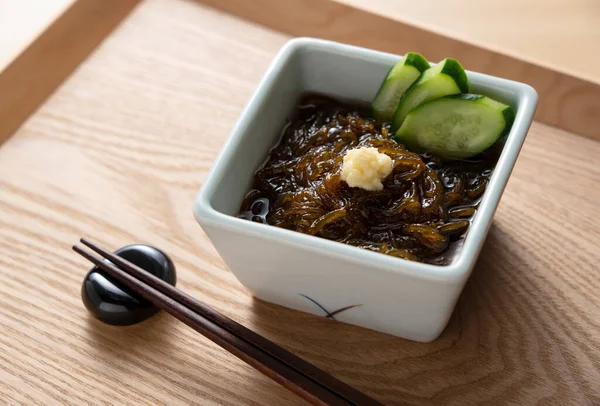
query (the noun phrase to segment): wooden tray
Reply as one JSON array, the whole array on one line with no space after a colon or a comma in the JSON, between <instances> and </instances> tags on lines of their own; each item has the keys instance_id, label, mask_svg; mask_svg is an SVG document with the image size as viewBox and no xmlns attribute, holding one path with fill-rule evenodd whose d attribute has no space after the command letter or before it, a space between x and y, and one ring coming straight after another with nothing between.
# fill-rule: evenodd
<instances>
[{"instance_id":1,"label":"wooden tray","mask_svg":"<svg viewBox=\"0 0 600 406\"><path fill-rule=\"evenodd\" d=\"M29 116L136 5L139 0L0 0L0 143L13 133Z\"/></svg>"},{"instance_id":2,"label":"wooden tray","mask_svg":"<svg viewBox=\"0 0 600 406\"><path fill-rule=\"evenodd\" d=\"M600 72L597 68L600 64L600 15L596 4L587 0L508 0L501 3L469 0L438 0L416 1L386 0L298 0L294 1L266 0L200 0L201 2L294 36L315 36L399 54L416 50L431 60L440 60L449 56L456 58L468 69L528 83L538 90L540 101L536 118L541 122L600 140Z\"/></svg>"},{"instance_id":3,"label":"wooden tray","mask_svg":"<svg viewBox=\"0 0 600 406\"><path fill-rule=\"evenodd\" d=\"M87 315L78 294L87 265L69 250L81 235L91 236L105 246L116 248L134 242L150 243L167 251L178 266L180 288L387 404L561 404L600 404L599 252L600 142L535 122L501 203L479 263L442 338L430 344L415 343L254 300L227 269L191 215L191 201L238 115L277 50L288 40L288 36L189 1L145 0L131 15L20 128L0 149L0 399L11 404L163 404L300 405L299 400L235 358L163 314L139 325L123 328L106 326Z\"/></svg>"}]
</instances>

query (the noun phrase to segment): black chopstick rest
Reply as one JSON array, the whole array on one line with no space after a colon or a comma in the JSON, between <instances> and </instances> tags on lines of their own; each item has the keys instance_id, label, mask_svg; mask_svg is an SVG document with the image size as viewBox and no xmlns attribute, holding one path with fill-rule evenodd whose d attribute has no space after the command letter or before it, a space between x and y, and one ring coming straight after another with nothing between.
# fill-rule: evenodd
<instances>
[{"instance_id":1,"label":"black chopstick rest","mask_svg":"<svg viewBox=\"0 0 600 406\"><path fill-rule=\"evenodd\" d=\"M224 315L200 302L172 285L149 273L139 266L115 253L109 251L85 238L81 238L80 242L95 253L83 249L78 245L72 246L73 250L91 262L104 272L143 297L243 361L247 363L278 383L314 405L325 406L383 406L382 404L289 352L283 348L241 325Z\"/></svg>"},{"instance_id":2,"label":"black chopstick rest","mask_svg":"<svg viewBox=\"0 0 600 406\"><path fill-rule=\"evenodd\" d=\"M88 273L83 282L81 294L85 306L96 318L105 323L113 325L130 325L143 321L157 313L159 309L154 305L122 285L97 267L93 267ZM162 251L151 246L140 244L126 246L117 250L115 254L129 261L175 287L176 281L176 269L171 259Z\"/></svg>"}]
</instances>

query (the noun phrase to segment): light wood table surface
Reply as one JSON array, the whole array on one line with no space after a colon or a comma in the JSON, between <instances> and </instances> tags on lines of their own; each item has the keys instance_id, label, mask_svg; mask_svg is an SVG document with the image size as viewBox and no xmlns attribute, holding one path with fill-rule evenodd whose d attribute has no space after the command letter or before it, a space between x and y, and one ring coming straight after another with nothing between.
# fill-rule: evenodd
<instances>
[{"instance_id":1,"label":"light wood table surface","mask_svg":"<svg viewBox=\"0 0 600 406\"><path fill-rule=\"evenodd\" d=\"M83 235L114 249L133 242L148 243L169 252L178 267L178 287L388 405L440 405L491 404L600 405L600 203L600 142L538 123L533 125L497 213L481 257L445 333L431 344L416 343L254 300L228 270L191 214L192 200L237 117L276 52L290 37L190 2L181 0L145 0L9 140L0 146L0 404L123 405L301 405L299 399L178 322L163 314L133 327L109 327L90 317L80 301L80 286L88 265L69 249Z\"/></svg>"},{"instance_id":2,"label":"light wood table surface","mask_svg":"<svg viewBox=\"0 0 600 406\"><path fill-rule=\"evenodd\" d=\"M0 143L14 132L83 60L131 10L139 0L0 0Z\"/></svg>"},{"instance_id":3,"label":"light wood table surface","mask_svg":"<svg viewBox=\"0 0 600 406\"><path fill-rule=\"evenodd\" d=\"M62 15L77 0L22 0L18 1L10 0L0 0L0 72L5 68L38 37Z\"/></svg>"},{"instance_id":4,"label":"light wood table surface","mask_svg":"<svg viewBox=\"0 0 600 406\"><path fill-rule=\"evenodd\" d=\"M507 0L500 1L440 0L413 1L409 0L334 0L343 3L430 30L448 37L467 42L592 82L600 85L600 52L600 2L593 0Z\"/></svg>"},{"instance_id":5,"label":"light wood table surface","mask_svg":"<svg viewBox=\"0 0 600 406\"><path fill-rule=\"evenodd\" d=\"M422 1L392 0L197 0L203 3L294 36L314 36L399 54L414 51L423 54L428 60L437 61L453 56L467 69L527 83L536 89L541 98L535 119L568 131L600 140L600 72L596 67L600 52L600 2L593 0L512 0L500 1L454 0L428 0Z\"/></svg>"}]
</instances>

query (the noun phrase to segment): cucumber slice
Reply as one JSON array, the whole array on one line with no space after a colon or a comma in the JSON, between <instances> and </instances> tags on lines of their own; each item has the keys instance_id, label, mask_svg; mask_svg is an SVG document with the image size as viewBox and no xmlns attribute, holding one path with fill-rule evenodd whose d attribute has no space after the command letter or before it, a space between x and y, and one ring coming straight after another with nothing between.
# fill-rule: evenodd
<instances>
[{"instance_id":1,"label":"cucumber slice","mask_svg":"<svg viewBox=\"0 0 600 406\"><path fill-rule=\"evenodd\" d=\"M434 67L429 69L422 73L418 80L404 93L395 112L392 124L392 131L399 129L407 115L415 108L420 105L434 99L449 95L464 93L468 93L469 89L468 80L464 70L458 61L450 58L446 58Z\"/></svg>"},{"instance_id":2,"label":"cucumber slice","mask_svg":"<svg viewBox=\"0 0 600 406\"><path fill-rule=\"evenodd\" d=\"M515 116L513 108L485 96L472 94L462 94L440 98L425 103L410 112L395 135L397 141L410 149L417 151L430 152L443 158L452 159L464 159L478 154L489 148L503 135L509 131Z\"/></svg>"},{"instance_id":3,"label":"cucumber slice","mask_svg":"<svg viewBox=\"0 0 600 406\"><path fill-rule=\"evenodd\" d=\"M397 108L401 97L404 93L419 77L423 71L427 70L430 66L428 62L424 57L417 53L409 52L391 69L382 84L371 106L374 116L382 121L391 121Z\"/></svg>"}]
</instances>

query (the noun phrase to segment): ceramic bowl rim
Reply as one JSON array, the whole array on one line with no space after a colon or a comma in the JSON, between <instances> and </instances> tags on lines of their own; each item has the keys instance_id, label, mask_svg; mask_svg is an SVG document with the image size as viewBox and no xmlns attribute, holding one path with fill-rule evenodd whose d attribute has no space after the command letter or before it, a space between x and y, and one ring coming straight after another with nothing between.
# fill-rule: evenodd
<instances>
[{"instance_id":1,"label":"ceramic bowl rim","mask_svg":"<svg viewBox=\"0 0 600 406\"><path fill-rule=\"evenodd\" d=\"M193 209L195 218L201 225L206 224L253 237L267 240L275 244L285 244L308 249L331 257L353 261L366 267L388 272L444 282L464 281L468 276L477 259L501 196L512 170L533 118L537 102L537 92L530 86L525 84L467 70L469 80L507 90L516 95L519 105L513 125L475 217L456 259L449 265L432 265L390 256L290 230L249 221L220 212L212 206L211 199L223 174L235 158L233 151L247 133L247 127L264 101L269 87L277 85L277 76L295 53L304 52L311 49L362 58L401 57L392 54L315 38L296 38L287 42L281 49L270 65L250 100L244 109L214 163L204 183L195 198Z\"/></svg>"}]
</instances>

